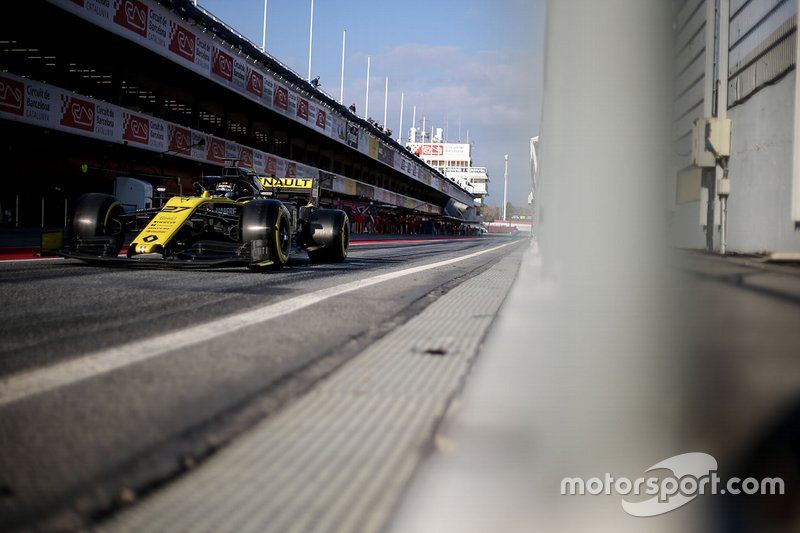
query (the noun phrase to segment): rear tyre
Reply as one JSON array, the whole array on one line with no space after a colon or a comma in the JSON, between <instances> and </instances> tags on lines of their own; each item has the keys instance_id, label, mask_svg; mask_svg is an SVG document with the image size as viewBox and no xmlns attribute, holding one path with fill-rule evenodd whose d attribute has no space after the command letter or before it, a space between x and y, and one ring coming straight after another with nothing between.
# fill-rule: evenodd
<instances>
[{"instance_id":1,"label":"rear tyre","mask_svg":"<svg viewBox=\"0 0 800 533\"><path fill-rule=\"evenodd\" d=\"M250 245L250 255L248 267L254 270L279 270L288 262L291 246L291 233L289 212L279 200L268 200L254 200L245 204L242 210L240 233L243 243Z\"/></svg>"},{"instance_id":2,"label":"rear tyre","mask_svg":"<svg viewBox=\"0 0 800 533\"><path fill-rule=\"evenodd\" d=\"M345 260L348 254L350 231L349 219L344 211L332 209L319 209L312 212L309 218L310 245L315 246L308 250L309 259L313 262L341 262Z\"/></svg>"},{"instance_id":3,"label":"rear tyre","mask_svg":"<svg viewBox=\"0 0 800 533\"><path fill-rule=\"evenodd\" d=\"M125 234L125 228L122 221L123 209L119 200L111 195L99 193L89 193L79 197L74 213L72 223L72 232L77 249L85 248L93 250L104 256L118 256L124 242Z\"/></svg>"}]
</instances>

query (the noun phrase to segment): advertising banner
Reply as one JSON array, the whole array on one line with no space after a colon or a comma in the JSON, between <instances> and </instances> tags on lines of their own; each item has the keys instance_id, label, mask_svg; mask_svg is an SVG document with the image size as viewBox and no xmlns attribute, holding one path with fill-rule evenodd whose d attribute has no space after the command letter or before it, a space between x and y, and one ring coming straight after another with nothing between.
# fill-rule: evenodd
<instances>
[{"instance_id":1,"label":"advertising banner","mask_svg":"<svg viewBox=\"0 0 800 533\"><path fill-rule=\"evenodd\" d=\"M346 141L347 145L358 150L359 146L359 134L360 130L358 126L352 122L348 122L347 125L346 137Z\"/></svg>"},{"instance_id":2,"label":"advertising banner","mask_svg":"<svg viewBox=\"0 0 800 533\"><path fill-rule=\"evenodd\" d=\"M369 156L374 159L378 159L378 140L375 138L370 136L369 139Z\"/></svg>"}]
</instances>

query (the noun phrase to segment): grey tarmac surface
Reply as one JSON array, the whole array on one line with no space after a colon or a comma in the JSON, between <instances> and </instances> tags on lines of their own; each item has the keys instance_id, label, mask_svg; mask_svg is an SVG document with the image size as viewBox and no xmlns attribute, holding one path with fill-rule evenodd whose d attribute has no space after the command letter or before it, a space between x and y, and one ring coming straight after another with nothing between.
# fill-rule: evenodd
<instances>
[{"instance_id":1,"label":"grey tarmac surface","mask_svg":"<svg viewBox=\"0 0 800 533\"><path fill-rule=\"evenodd\" d=\"M324 376L467 279L486 270L505 255L520 256L527 239L463 260L414 273L313 303L300 310L195 344L170 346L163 354L92 377L21 397L0 406L0 522L8 529L36 522L56 528L74 528L108 512L137 493L147 492L211 455L243 431L299 395ZM57 365L86 359L85 354L103 354L148 338L217 321L226 317L386 273L454 259L494 248L509 241L481 239L430 243L371 244L353 247L345 264L313 265L301 258L279 273L258 274L242 269L196 271L103 269L67 261L0 264L0 391L22 375Z\"/></svg>"}]
</instances>

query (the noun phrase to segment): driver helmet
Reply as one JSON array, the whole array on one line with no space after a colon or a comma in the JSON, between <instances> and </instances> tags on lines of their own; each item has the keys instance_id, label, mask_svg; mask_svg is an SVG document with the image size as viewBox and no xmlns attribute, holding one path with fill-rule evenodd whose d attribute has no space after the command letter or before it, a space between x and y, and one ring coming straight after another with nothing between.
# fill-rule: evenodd
<instances>
[{"instance_id":1,"label":"driver helmet","mask_svg":"<svg viewBox=\"0 0 800 533\"><path fill-rule=\"evenodd\" d=\"M224 196L229 198L233 198L236 196L238 187L235 183L227 181L220 181L214 184L213 194L216 196Z\"/></svg>"}]
</instances>

